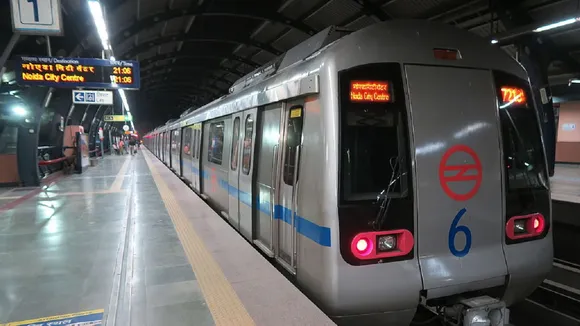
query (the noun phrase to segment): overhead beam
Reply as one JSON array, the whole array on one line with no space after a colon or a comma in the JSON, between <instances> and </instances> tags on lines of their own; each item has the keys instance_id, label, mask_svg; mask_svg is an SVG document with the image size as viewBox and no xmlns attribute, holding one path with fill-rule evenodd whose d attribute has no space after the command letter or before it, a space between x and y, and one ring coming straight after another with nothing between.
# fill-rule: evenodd
<instances>
[{"instance_id":1,"label":"overhead beam","mask_svg":"<svg viewBox=\"0 0 580 326\"><path fill-rule=\"evenodd\" d=\"M239 77L245 76L244 74L238 71L228 68L216 66L205 67L201 66L175 65L167 65L163 66L158 66L154 68L148 70L141 75L141 80L145 80L151 78L161 75L168 75L171 73L175 73L179 76L188 77L192 74L194 75L202 71L221 71L235 75Z\"/></svg>"},{"instance_id":2,"label":"overhead beam","mask_svg":"<svg viewBox=\"0 0 580 326\"><path fill-rule=\"evenodd\" d=\"M182 52L173 52L166 54L160 54L150 58L141 61L141 65L142 69L147 66L154 63L167 60L182 60L184 59L189 60L204 59L208 58L227 59L231 61L236 61L257 68L260 66L259 64L240 56L233 54L220 53L194 54L189 54Z\"/></svg>"},{"instance_id":3,"label":"overhead beam","mask_svg":"<svg viewBox=\"0 0 580 326\"><path fill-rule=\"evenodd\" d=\"M218 90L208 86L197 84L191 84L187 85L187 84L183 87L178 88L170 85L163 85L159 84L152 87L148 88L146 96L155 92L160 91L176 93L194 94L199 95L198 92L212 93L213 95L217 95L221 92Z\"/></svg>"},{"instance_id":4,"label":"overhead beam","mask_svg":"<svg viewBox=\"0 0 580 326\"><path fill-rule=\"evenodd\" d=\"M389 20L393 18L392 16L387 13L383 10L382 10L381 6L368 0L354 0L352 1L356 2L362 6L362 9L361 13L369 16L373 16L377 18L381 21Z\"/></svg>"},{"instance_id":5,"label":"overhead beam","mask_svg":"<svg viewBox=\"0 0 580 326\"><path fill-rule=\"evenodd\" d=\"M204 102L208 102L212 99L220 97L219 95L212 94L205 92L188 93L167 91L169 90L158 89L158 90L152 91L152 96L157 100L162 99L162 103L166 104L169 103L179 102L184 98L195 99L199 99Z\"/></svg>"},{"instance_id":6,"label":"overhead beam","mask_svg":"<svg viewBox=\"0 0 580 326\"><path fill-rule=\"evenodd\" d=\"M222 35L217 34L215 35L209 35L202 33L198 33L194 35L182 33L183 34L155 38L127 50L126 52L118 54L119 58L129 59L133 58L142 53L150 50L151 48L165 44L175 42L207 42L230 43L236 45L241 45L252 46L279 56L282 52L267 44L260 42L248 37L247 38L228 35L227 32Z\"/></svg>"},{"instance_id":7,"label":"overhead beam","mask_svg":"<svg viewBox=\"0 0 580 326\"><path fill-rule=\"evenodd\" d=\"M201 8L197 4L196 0L191 7L184 9L169 9L164 12L153 15L134 21L132 25L118 32L112 39L112 45L121 44L123 41L136 35L142 31L149 29L153 26L160 23L164 23L176 18L192 16L217 17L223 19L226 17L239 17L254 20L274 22L285 25L290 28L298 30L310 35L315 34L315 30L299 20L295 20L285 16L277 12L269 11L262 6L242 5L237 5L232 2L223 2L213 8Z\"/></svg>"},{"instance_id":8,"label":"overhead beam","mask_svg":"<svg viewBox=\"0 0 580 326\"><path fill-rule=\"evenodd\" d=\"M496 3L498 16L506 28L506 29L511 30L532 24L533 20L527 12L521 9L522 0L519 0L510 2L510 6L506 6L506 2L499 1ZM533 36L529 35L522 37L523 43L536 47L542 51L546 51L553 61L556 60L561 61L569 68L576 72L580 72L580 63L570 56L568 52L564 51L548 37L541 37L541 44L537 42L538 35Z\"/></svg>"},{"instance_id":9,"label":"overhead beam","mask_svg":"<svg viewBox=\"0 0 580 326\"><path fill-rule=\"evenodd\" d=\"M157 75L153 78L146 79L147 82L141 85L141 89L145 90L152 86L159 84L179 85L184 84L201 83L205 83L209 81L213 82L218 81L230 85L234 83L220 76L213 75L209 74L196 76L198 78L176 78L179 77L183 77L177 74L172 78L168 77L167 79L163 76L169 76L164 74ZM158 75L161 78L157 78Z\"/></svg>"}]
</instances>

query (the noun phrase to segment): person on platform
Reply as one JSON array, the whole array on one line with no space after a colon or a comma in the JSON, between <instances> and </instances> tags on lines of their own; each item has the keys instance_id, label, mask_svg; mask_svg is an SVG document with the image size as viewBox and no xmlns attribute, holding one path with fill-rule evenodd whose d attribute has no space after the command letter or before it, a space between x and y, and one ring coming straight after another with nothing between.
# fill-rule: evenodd
<instances>
[{"instance_id":1,"label":"person on platform","mask_svg":"<svg viewBox=\"0 0 580 326\"><path fill-rule=\"evenodd\" d=\"M136 147L136 142L134 138L135 137L131 137L131 139L129 141L129 147L130 153L131 155L135 155L136 154L135 145Z\"/></svg>"},{"instance_id":2,"label":"person on platform","mask_svg":"<svg viewBox=\"0 0 580 326\"><path fill-rule=\"evenodd\" d=\"M125 144L123 140L121 139L120 138L119 145L119 150L121 153L121 155L124 155L125 153Z\"/></svg>"}]
</instances>

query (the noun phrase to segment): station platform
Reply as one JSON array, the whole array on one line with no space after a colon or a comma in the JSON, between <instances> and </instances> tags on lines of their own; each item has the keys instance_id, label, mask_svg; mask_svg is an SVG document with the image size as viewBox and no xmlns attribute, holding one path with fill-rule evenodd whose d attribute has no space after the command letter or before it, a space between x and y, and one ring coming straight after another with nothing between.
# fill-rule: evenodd
<instances>
[{"instance_id":1,"label":"station platform","mask_svg":"<svg viewBox=\"0 0 580 326\"><path fill-rule=\"evenodd\" d=\"M0 324L9 325L83 325L151 325L228 325L335 325L332 321L232 228L148 151L142 148L136 156L107 156L81 175L57 176L40 188L0 192Z\"/></svg>"},{"instance_id":2,"label":"station platform","mask_svg":"<svg viewBox=\"0 0 580 326\"><path fill-rule=\"evenodd\" d=\"M580 227L580 215L576 212L580 211L580 165L564 164L556 164L554 176L550 178L552 195L552 202L553 218L555 222L573 226Z\"/></svg>"}]
</instances>

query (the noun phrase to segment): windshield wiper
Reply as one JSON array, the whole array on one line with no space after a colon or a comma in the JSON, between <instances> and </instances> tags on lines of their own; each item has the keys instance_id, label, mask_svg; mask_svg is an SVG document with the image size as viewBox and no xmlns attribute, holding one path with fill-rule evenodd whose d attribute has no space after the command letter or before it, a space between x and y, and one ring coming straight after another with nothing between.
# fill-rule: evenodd
<instances>
[{"instance_id":1,"label":"windshield wiper","mask_svg":"<svg viewBox=\"0 0 580 326\"><path fill-rule=\"evenodd\" d=\"M380 230L385 220L392 198L392 196L389 196L391 190L396 183L400 180L402 176L406 175L406 171L402 173L400 165L402 159L399 155L398 157L392 157L390 160L390 165L392 170L392 174L389 182L386 189L383 189L377 196L377 203L381 202L380 203L380 208L375 219L372 223L375 230Z\"/></svg>"}]
</instances>

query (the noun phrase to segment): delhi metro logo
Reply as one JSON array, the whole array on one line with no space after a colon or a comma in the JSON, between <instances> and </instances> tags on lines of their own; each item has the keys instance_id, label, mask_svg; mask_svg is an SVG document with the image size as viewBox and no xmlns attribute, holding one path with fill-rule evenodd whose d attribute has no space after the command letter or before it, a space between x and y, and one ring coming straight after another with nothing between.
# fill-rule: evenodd
<instances>
[{"instance_id":1,"label":"delhi metro logo","mask_svg":"<svg viewBox=\"0 0 580 326\"><path fill-rule=\"evenodd\" d=\"M439 167L439 176L440 184L445 193L452 199L459 201L465 201L470 199L477 194L482 182L482 167L480 159L474 150L465 145L455 145L445 152L441 160ZM465 154L470 157L473 162L467 162L463 164L453 165L448 164L449 159L454 156L465 156ZM452 189L450 184L466 183L466 186L469 190L463 193L459 193Z\"/></svg>"}]
</instances>

